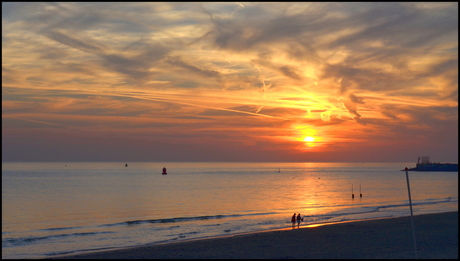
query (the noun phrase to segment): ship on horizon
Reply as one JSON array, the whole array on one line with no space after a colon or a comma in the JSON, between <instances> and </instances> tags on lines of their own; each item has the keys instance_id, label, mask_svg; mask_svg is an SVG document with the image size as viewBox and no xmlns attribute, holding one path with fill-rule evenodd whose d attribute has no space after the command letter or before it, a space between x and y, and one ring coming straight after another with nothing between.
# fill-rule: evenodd
<instances>
[{"instance_id":1,"label":"ship on horizon","mask_svg":"<svg viewBox=\"0 0 460 261\"><path fill-rule=\"evenodd\" d=\"M429 171L433 172L437 171L444 172L458 172L458 163L440 163L430 162L430 158L427 156L423 156L422 158L418 157L418 161L415 168L408 168L406 167L403 171L407 170L408 171ZM420 161L421 158L421 163Z\"/></svg>"}]
</instances>

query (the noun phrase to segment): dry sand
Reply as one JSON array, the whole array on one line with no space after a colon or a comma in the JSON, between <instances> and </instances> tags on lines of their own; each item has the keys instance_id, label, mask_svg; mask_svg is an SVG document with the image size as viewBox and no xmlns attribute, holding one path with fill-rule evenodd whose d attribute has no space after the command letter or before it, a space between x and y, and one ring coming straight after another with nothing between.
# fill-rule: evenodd
<instances>
[{"instance_id":1,"label":"dry sand","mask_svg":"<svg viewBox=\"0 0 460 261\"><path fill-rule=\"evenodd\" d=\"M75 255L61 256L56 258L101 259L126 259L130 258L143 259L178 259L182 258L193 259L227 258L244 259L248 258L255 259L263 258L278 259L306 258L317 259L357 259L379 259L384 258L397 259L414 258L414 247L410 217L393 218L344 223L308 228L292 229L253 233L222 237L129 248ZM458 259L458 212L449 212L447 213L419 215L414 217L418 258L425 259Z\"/></svg>"}]
</instances>

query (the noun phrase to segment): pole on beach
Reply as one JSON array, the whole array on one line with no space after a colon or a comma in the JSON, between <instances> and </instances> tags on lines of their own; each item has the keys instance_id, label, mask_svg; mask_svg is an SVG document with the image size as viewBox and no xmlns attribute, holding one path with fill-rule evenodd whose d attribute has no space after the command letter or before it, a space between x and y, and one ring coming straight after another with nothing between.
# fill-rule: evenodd
<instances>
[{"instance_id":1,"label":"pole on beach","mask_svg":"<svg viewBox=\"0 0 460 261\"><path fill-rule=\"evenodd\" d=\"M407 167L405 171L406 172L406 176L408 191L409 202L410 208L411 217L412 229L414 245L414 249L415 259L417 259L417 248L416 244L415 231L413 217L413 213L411 199L410 187L408 173Z\"/></svg>"}]
</instances>

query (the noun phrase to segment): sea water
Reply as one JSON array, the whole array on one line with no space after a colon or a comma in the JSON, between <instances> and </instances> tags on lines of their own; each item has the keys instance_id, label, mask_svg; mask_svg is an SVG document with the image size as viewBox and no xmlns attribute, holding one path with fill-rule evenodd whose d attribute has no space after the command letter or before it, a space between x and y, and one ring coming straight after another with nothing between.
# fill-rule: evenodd
<instances>
[{"instance_id":1,"label":"sea water","mask_svg":"<svg viewBox=\"0 0 460 261\"><path fill-rule=\"evenodd\" d=\"M2 163L2 258L45 258L57 255L179 241L249 232L287 228L291 229L291 215L300 212L304 220L300 226L377 218L410 216L406 173L399 170L415 165L411 163L179 163L175 162L163 163L129 162L108 162L60 163ZM414 215L443 212L458 211L458 172L409 172L410 187ZM161 175L163 166L167 168L168 175Z\"/></svg>"}]
</instances>

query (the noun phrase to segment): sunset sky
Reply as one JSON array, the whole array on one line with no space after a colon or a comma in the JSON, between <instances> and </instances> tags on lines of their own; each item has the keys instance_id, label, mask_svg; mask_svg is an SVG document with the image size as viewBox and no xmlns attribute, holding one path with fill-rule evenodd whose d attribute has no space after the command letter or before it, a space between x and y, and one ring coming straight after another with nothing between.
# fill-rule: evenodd
<instances>
[{"instance_id":1,"label":"sunset sky","mask_svg":"<svg viewBox=\"0 0 460 261\"><path fill-rule=\"evenodd\" d=\"M235 2L207 3L2 3L2 161L235 161L340 162L415 162L418 156L429 156L436 162L458 162L458 3L285 3Z\"/></svg>"}]
</instances>

